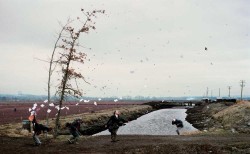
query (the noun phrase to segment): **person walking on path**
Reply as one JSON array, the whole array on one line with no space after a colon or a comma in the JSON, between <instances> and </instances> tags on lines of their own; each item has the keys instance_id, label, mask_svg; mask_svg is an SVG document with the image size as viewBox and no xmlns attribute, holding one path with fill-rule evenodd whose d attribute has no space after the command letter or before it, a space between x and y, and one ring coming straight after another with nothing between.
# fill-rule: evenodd
<instances>
[{"instance_id":1,"label":"person walking on path","mask_svg":"<svg viewBox=\"0 0 250 154\"><path fill-rule=\"evenodd\" d=\"M177 129L176 131L178 135L180 135L180 131L183 127L183 122L182 121L177 119L173 119L172 121L172 125L176 125Z\"/></svg>"},{"instance_id":2,"label":"person walking on path","mask_svg":"<svg viewBox=\"0 0 250 154\"><path fill-rule=\"evenodd\" d=\"M117 110L116 110L113 115L112 115L108 121L106 126L111 134L111 141L114 142L118 141L117 139L116 141L117 133L117 132L120 126L125 125L124 123L127 122L127 121L120 117L120 112Z\"/></svg>"},{"instance_id":3,"label":"person walking on path","mask_svg":"<svg viewBox=\"0 0 250 154\"><path fill-rule=\"evenodd\" d=\"M74 144L78 144L78 142L77 142L80 137L81 134L80 131L81 124L84 122L80 119L76 119L73 123L66 123L66 126L69 130L72 136L69 140L68 138L68 142L71 144L76 143Z\"/></svg>"}]
</instances>

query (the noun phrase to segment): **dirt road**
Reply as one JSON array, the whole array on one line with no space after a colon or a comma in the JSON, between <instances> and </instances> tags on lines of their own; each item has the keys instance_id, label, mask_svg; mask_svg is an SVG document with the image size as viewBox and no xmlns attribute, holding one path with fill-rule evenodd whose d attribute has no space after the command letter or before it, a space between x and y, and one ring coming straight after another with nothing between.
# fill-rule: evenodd
<instances>
[{"instance_id":1,"label":"dirt road","mask_svg":"<svg viewBox=\"0 0 250 154\"><path fill-rule=\"evenodd\" d=\"M250 153L250 135L239 134L215 135L205 135L179 136L118 136L119 141L114 143L115 142L110 142L110 137L108 136L82 137L78 144L69 144L65 141L53 140L48 141L42 140L44 144L38 147L33 146L33 142L32 137L19 137L21 138L0 137L0 150L3 154L7 153L11 154L16 153L30 153L34 154L47 153L59 154L68 153L131 153L173 153L177 154L196 153L219 153L217 154L226 153Z\"/></svg>"}]
</instances>

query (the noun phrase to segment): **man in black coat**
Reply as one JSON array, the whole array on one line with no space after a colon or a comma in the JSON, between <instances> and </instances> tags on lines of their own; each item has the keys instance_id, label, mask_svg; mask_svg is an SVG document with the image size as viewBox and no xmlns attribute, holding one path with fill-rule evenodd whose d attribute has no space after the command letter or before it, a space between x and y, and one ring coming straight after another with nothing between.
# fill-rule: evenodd
<instances>
[{"instance_id":1,"label":"man in black coat","mask_svg":"<svg viewBox=\"0 0 250 154\"><path fill-rule=\"evenodd\" d=\"M66 126L69 130L72 135L73 136L69 139L68 140L68 141L71 145L73 143L78 144L77 142L80 137L81 133L80 132L80 127L82 123L83 123L81 119L75 119L73 123L66 123Z\"/></svg>"},{"instance_id":2,"label":"man in black coat","mask_svg":"<svg viewBox=\"0 0 250 154\"><path fill-rule=\"evenodd\" d=\"M120 112L117 110L116 110L113 115L112 115L107 123L107 125L106 125L108 129L111 134L111 138L112 142L115 142L119 140L116 140L117 132L120 126L125 125L124 123L127 122L127 121L120 117Z\"/></svg>"},{"instance_id":3,"label":"man in black coat","mask_svg":"<svg viewBox=\"0 0 250 154\"><path fill-rule=\"evenodd\" d=\"M183 128L183 122L182 121L177 119L173 119L172 121L172 125L176 125L177 129L176 131L179 136L180 134L180 129Z\"/></svg>"}]
</instances>

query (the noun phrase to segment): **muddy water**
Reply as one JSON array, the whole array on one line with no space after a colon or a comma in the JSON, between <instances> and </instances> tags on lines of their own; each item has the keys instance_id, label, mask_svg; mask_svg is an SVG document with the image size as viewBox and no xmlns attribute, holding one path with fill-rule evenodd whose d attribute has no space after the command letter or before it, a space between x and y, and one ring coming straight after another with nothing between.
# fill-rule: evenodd
<instances>
[{"instance_id":1,"label":"muddy water","mask_svg":"<svg viewBox=\"0 0 250 154\"><path fill-rule=\"evenodd\" d=\"M177 135L176 132L176 126L171 123L173 118L176 118L182 120L184 125L184 128L180 131L181 133L185 132L194 131L196 130L191 124L186 121L185 120L187 114L185 113L187 109L161 109L163 110L158 110L150 113L141 117L136 120L132 121L128 123L124 126L120 127L117 134L136 135ZM110 134L107 130L94 135L108 135Z\"/></svg>"}]
</instances>

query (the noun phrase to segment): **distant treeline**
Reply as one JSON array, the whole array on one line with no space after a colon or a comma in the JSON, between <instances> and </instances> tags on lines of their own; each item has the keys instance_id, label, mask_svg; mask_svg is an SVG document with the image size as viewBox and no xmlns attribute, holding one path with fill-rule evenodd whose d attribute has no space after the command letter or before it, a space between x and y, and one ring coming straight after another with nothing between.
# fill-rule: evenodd
<instances>
[{"instance_id":1,"label":"distant treeline","mask_svg":"<svg viewBox=\"0 0 250 154\"><path fill-rule=\"evenodd\" d=\"M183 100L187 100L191 101L194 100L194 101L203 99L204 98L199 96L185 97L151 97L137 96L133 97L131 96L127 96L119 97L114 96L110 97L101 98L101 100L106 101L111 101L117 99L120 101L123 100L140 100L151 101L149 100L158 101L169 101L174 100L172 101ZM43 101L47 99L47 96L43 95L34 95L28 94L14 95L4 94L0 94L0 102L13 101ZM93 100L95 101L99 99L100 99L100 97L84 97L77 99L73 97L68 97L67 96L66 101L78 101L81 99L89 100ZM244 100L250 100L250 96L246 97L244 97ZM210 100L216 100L217 98L215 97L211 97ZM54 100L57 100L57 97L53 97L50 99ZM233 97L236 99L240 99L240 97Z\"/></svg>"}]
</instances>

